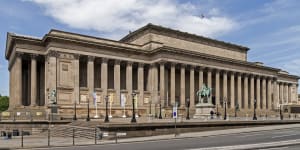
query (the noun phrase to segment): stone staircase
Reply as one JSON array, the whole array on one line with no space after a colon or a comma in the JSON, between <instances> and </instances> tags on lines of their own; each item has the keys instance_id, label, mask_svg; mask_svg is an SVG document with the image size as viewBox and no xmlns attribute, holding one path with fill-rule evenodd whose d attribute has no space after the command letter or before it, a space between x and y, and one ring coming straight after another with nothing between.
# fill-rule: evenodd
<instances>
[{"instance_id":1,"label":"stone staircase","mask_svg":"<svg viewBox=\"0 0 300 150\"><path fill-rule=\"evenodd\" d=\"M48 136L49 133L51 137L72 137L79 138L94 139L95 137L96 132L100 132L99 131L96 127L99 123L100 122L93 122L79 121L75 121L66 125L60 125L50 126L49 130L47 130L39 134L41 136Z\"/></svg>"}]
</instances>

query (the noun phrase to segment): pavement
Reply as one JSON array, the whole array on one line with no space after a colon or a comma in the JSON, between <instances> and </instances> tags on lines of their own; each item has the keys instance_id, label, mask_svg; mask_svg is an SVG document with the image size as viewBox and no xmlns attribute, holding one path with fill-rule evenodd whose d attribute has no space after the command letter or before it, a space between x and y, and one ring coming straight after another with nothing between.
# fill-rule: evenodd
<instances>
[{"instance_id":1,"label":"pavement","mask_svg":"<svg viewBox=\"0 0 300 150\"><path fill-rule=\"evenodd\" d=\"M188 133L174 134L146 137L117 139L118 144L115 144L117 140L96 140L96 146L95 143L95 139L88 139L75 137L74 140L75 147L73 147L73 137L50 137L50 147L48 147L48 136L24 136L23 143L23 148L30 149L34 148L51 149L94 149L92 148L99 149L124 148L124 144L128 146L128 149L134 149L135 145L141 146L145 150L149 147L164 146L169 150L172 145L174 149L196 149L207 148L230 149L237 149L248 148L278 146L296 145L300 143L300 124L291 124L287 125L278 125L255 127L248 127L244 128L220 130ZM15 137L10 140L4 140L3 137L0 141L0 148L21 148L21 143L22 139L19 137ZM248 138L252 137L251 139L243 140L244 138ZM163 147L156 147L159 149L163 149ZM264 143L256 144L259 142L263 142ZM201 146L197 145L202 142ZM194 144L194 148L190 146ZM244 137L240 137L241 134Z\"/></svg>"}]
</instances>

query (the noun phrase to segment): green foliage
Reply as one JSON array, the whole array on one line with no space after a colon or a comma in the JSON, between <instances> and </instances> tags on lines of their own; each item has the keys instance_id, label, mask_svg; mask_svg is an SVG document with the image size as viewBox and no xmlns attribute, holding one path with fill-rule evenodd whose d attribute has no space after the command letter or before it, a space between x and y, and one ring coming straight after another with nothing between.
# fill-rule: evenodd
<instances>
[{"instance_id":1,"label":"green foliage","mask_svg":"<svg viewBox=\"0 0 300 150\"><path fill-rule=\"evenodd\" d=\"M9 105L9 97L7 96L1 96L0 94L0 112L5 111L8 109Z\"/></svg>"}]
</instances>

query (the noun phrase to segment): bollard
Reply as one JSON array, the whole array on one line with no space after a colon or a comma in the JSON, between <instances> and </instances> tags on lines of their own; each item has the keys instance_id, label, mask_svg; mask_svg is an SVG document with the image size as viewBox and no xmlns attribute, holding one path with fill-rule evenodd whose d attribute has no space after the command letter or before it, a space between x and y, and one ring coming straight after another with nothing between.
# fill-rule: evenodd
<instances>
[{"instance_id":1,"label":"bollard","mask_svg":"<svg viewBox=\"0 0 300 150\"><path fill-rule=\"evenodd\" d=\"M75 144L75 128L73 128L73 147Z\"/></svg>"},{"instance_id":2,"label":"bollard","mask_svg":"<svg viewBox=\"0 0 300 150\"><path fill-rule=\"evenodd\" d=\"M97 128L95 128L95 132L94 136L95 142L95 146L97 143Z\"/></svg>"},{"instance_id":3,"label":"bollard","mask_svg":"<svg viewBox=\"0 0 300 150\"><path fill-rule=\"evenodd\" d=\"M48 128L48 148L50 145L50 128Z\"/></svg>"},{"instance_id":4,"label":"bollard","mask_svg":"<svg viewBox=\"0 0 300 150\"><path fill-rule=\"evenodd\" d=\"M24 144L23 146L24 141L23 136L23 129L21 129L21 146L23 149Z\"/></svg>"},{"instance_id":5,"label":"bollard","mask_svg":"<svg viewBox=\"0 0 300 150\"><path fill-rule=\"evenodd\" d=\"M118 136L116 131L115 133L115 142L117 145L118 141Z\"/></svg>"}]
</instances>

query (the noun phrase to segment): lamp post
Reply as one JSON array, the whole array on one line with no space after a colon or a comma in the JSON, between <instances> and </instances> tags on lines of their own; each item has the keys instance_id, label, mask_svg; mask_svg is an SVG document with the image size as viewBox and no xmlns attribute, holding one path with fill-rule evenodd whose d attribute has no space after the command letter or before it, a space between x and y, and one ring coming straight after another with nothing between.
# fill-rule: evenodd
<instances>
[{"instance_id":1,"label":"lamp post","mask_svg":"<svg viewBox=\"0 0 300 150\"><path fill-rule=\"evenodd\" d=\"M74 108L74 113L73 120L77 120L77 106L76 108L77 103L75 99Z\"/></svg>"},{"instance_id":2,"label":"lamp post","mask_svg":"<svg viewBox=\"0 0 300 150\"><path fill-rule=\"evenodd\" d=\"M279 107L280 111L279 109L280 115L280 120L283 120L282 109L281 110L281 105L279 105Z\"/></svg>"},{"instance_id":3,"label":"lamp post","mask_svg":"<svg viewBox=\"0 0 300 150\"><path fill-rule=\"evenodd\" d=\"M225 96L223 102L224 100L224 106L225 104L224 108L225 106L224 113L224 120L228 119L227 118L227 112L226 107L227 109L227 104L226 97Z\"/></svg>"},{"instance_id":4,"label":"lamp post","mask_svg":"<svg viewBox=\"0 0 300 150\"><path fill-rule=\"evenodd\" d=\"M89 112L90 114L89 109L89 99L91 98L88 98L87 111L87 116L86 121L90 121L90 115Z\"/></svg>"},{"instance_id":5,"label":"lamp post","mask_svg":"<svg viewBox=\"0 0 300 150\"><path fill-rule=\"evenodd\" d=\"M151 109L151 107L152 101L149 101L149 116L152 114Z\"/></svg>"},{"instance_id":6,"label":"lamp post","mask_svg":"<svg viewBox=\"0 0 300 150\"><path fill-rule=\"evenodd\" d=\"M239 108L239 104L236 104L235 109L235 119L237 116L237 112Z\"/></svg>"},{"instance_id":7,"label":"lamp post","mask_svg":"<svg viewBox=\"0 0 300 150\"><path fill-rule=\"evenodd\" d=\"M104 122L106 123L109 122L108 111L108 96L105 97L106 109L106 114Z\"/></svg>"},{"instance_id":8,"label":"lamp post","mask_svg":"<svg viewBox=\"0 0 300 150\"><path fill-rule=\"evenodd\" d=\"M132 116L131 123L136 123L135 110L135 104L134 106L135 97L136 93L132 93L132 107L133 105L132 112Z\"/></svg>"},{"instance_id":9,"label":"lamp post","mask_svg":"<svg viewBox=\"0 0 300 150\"><path fill-rule=\"evenodd\" d=\"M161 103L158 105L160 106L159 119L162 119L162 112Z\"/></svg>"},{"instance_id":10,"label":"lamp post","mask_svg":"<svg viewBox=\"0 0 300 150\"><path fill-rule=\"evenodd\" d=\"M186 103L187 109L187 113L186 120L190 120L189 111L190 103L190 99L188 97Z\"/></svg>"},{"instance_id":11,"label":"lamp post","mask_svg":"<svg viewBox=\"0 0 300 150\"><path fill-rule=\"evenodd\" d=\"M253 120L257 120L256 113L257 100L255 98L254 101L254 109Z\"/></svg>"}]
</instances>

